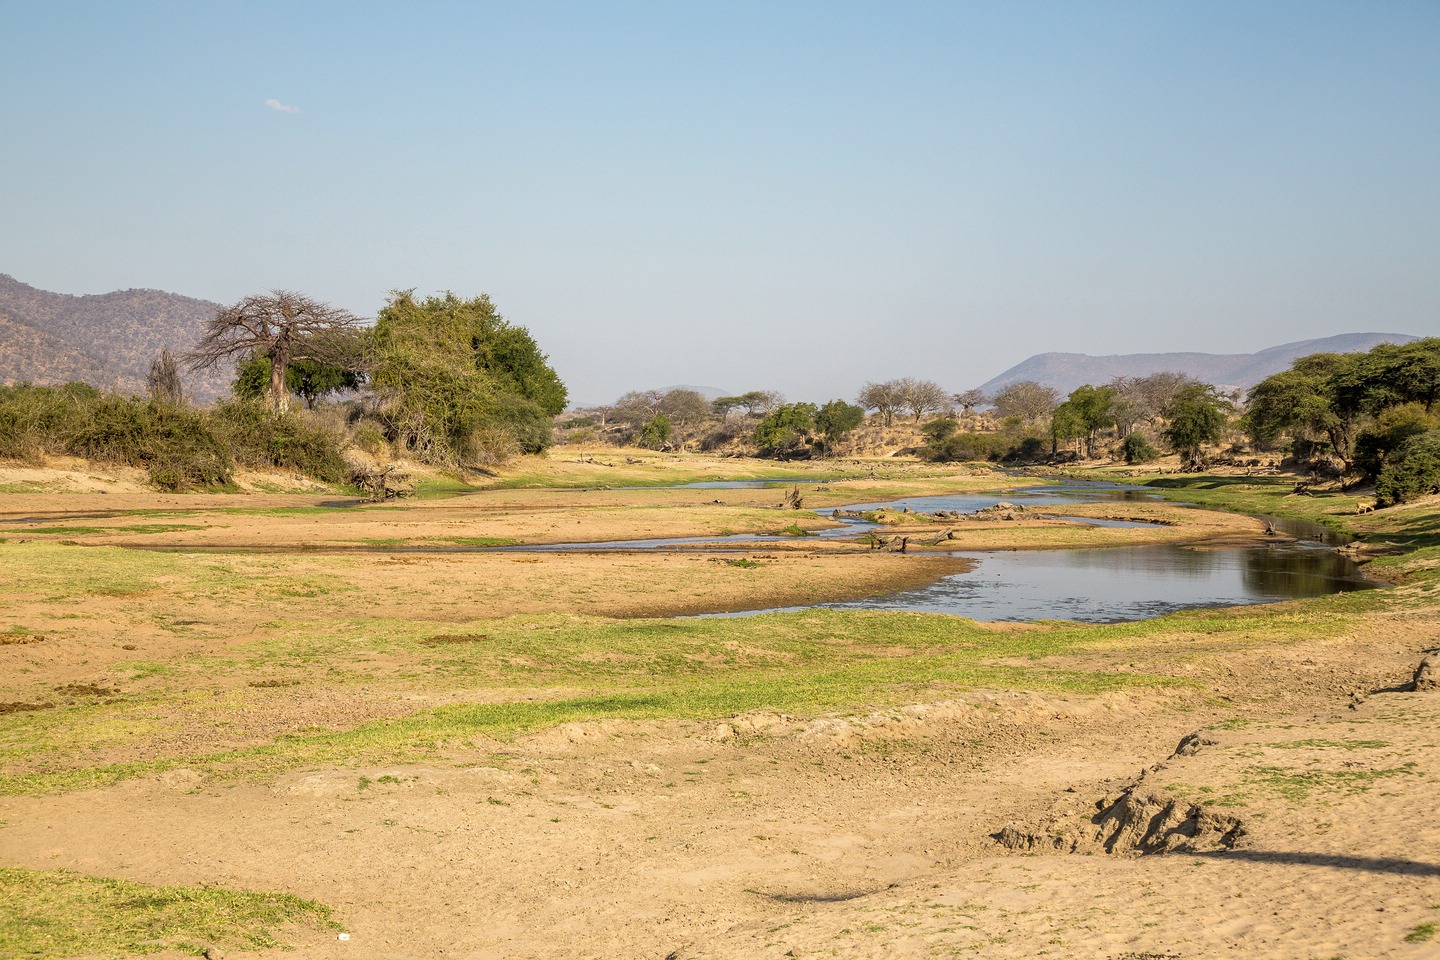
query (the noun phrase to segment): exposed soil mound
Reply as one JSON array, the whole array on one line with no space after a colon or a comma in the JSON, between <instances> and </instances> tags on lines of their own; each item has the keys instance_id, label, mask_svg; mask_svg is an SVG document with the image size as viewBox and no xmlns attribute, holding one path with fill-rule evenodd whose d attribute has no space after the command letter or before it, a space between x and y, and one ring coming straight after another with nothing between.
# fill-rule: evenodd
<instances>
[{"instance_id":1,"label":"exposed soil mound","mask_svg":"<svg viewBox=\"0 0 1440 960\"><path fill-rule=\"evenodd\" d=\"M1233 850L1247 832L1238 818L1136 784L1096 801L1089 816L1083 811L1067 809L1064 800L1038 826L1009 825L991 836L1003 847L1020 852L1103 853L1123 855Z\"/></svg>"},{"instance_id":2,"label":"exposed soil mound","mask_svg":"<svg viewBox=\"0 0 1440 960\"><path fill-rule=\"evenodd\" d=\"M1067 853L1100 851L1121 855L1232 850L1247 833L1240 819L1142 785L1145 774L1163 768L1158 765L1141 774L1141 778L1095 801L1088 809L1080 807L1076 795L1060 797L1042 822L1031 827L1011 824L991 836L1005 848L1022 852L1053 851ZM1218 742L1197 731L1182 738L1169 759L1193 756Z\"/></svg>"},{"instance_id":3,"label":"exposed soil mound","mask_svg":"<svg viewBox=\"0 0 1440 960\"><path fill-rule=\"evenodd\" d=\"M1103 848L1109 853L1142 853L1195 852L1234 848L1246 832L1238 818L1162 794L1136 788L1124 792L1106 804L1095 819Z\"/></svg>"},{"instance_id":4,"label":"exposed soil mound","mask_svg":"<svg viewBox=\"0 0 1440 960\"><path fill-rule=\"evenodd\" d=\"M6 702L0 704L0 715L25 712L39 711L53 709L55 704L47 702L39 702L35 703L25 702Z\"/></svg>"},{"instance_id":5,"label":"exposed soil mound","mask_svg":"<svg viewBox=\"0 0 1440 960\"><path fill-rule=\"evenodd\" d=\"M1414 672L1412 683L1414 691L1433 691L1440 688L1440 655L1430 654L1421 660Z\"/></svg>"},{"instance_id":6,"label":"exposed soil mound","mask_svg":"<svg viewBox=\"0 0 1440 960\"><path fill-rule=\"evenodd\" d=\"M1203 748L1216 745L1217 741L1205 736L1201 732L1197 731L1183 737L1169 759L1174 759L1178 757L1192 756L1200 752Z\"/></svg>"}]
</instances>

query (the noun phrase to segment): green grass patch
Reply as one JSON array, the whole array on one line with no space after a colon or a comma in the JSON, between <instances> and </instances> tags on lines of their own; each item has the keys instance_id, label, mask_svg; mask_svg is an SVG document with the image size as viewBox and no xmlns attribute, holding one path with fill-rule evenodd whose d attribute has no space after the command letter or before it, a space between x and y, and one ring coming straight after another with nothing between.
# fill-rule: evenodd
<instances>
[{"instance_id":1,"label":"green grass patch","mask_svg":"<svg viewBox=\"0 0 1440 960\"><path fill-rule=\"evenodd\" d=\"M779 536L802 537L808 537L814 535L813 532L800 527L798 523L792 523L787 526L774 531L773 535Z\"/></svg>"},{"instance_id":2,"label":"green grass patch","mask_svg":"<svg viewBox=\"0 0 1440 960\"><path fill-rule=\"evenodd\" d=\"M440 476L420 480L415 483L413 496L419 499L426 499L443 498L476 491L484 487L471 484L454 477Z\"/></svg>"},{"instance_id":3,"label":"green grass patch","mask_svg":"<svg viewBox=\"0 0 1440 960\"><path fill-rule=\"evenodd\" d=\"M474 536L472 537L454 537L438 538L439 542L460 546L481 548L513 546L524 542L514 538L486 536Z\"/></svg>"},{"instance_id":4,"label":"green grass patch","mask_svg":"<svg viewBox=\"0 0 1440 960\"><path fill-rule=\"evenodd\" d=\"M329 906L285 894L227 890L214 887L153 886L123 880L85 876L67 871L42 871L0 867L0 956L44 960L81 956L94 957L141 956L169 949L198 955L207 944L247 950L288 947L283 937L296 927L320 931L339 929Z\"/></svg>"},{"instance_id":5,"label":"green grass patch","mask_svg":"<svg viewBox=\"0 0 1440 960\"><path fill-rule=\"evenodd\" d=\"M1269 749L1338 749L1350 751L1365 749L1380 749L1390 746L1389 741L1375 740L1343 740L1306 739L1286 742L1266 744Z\"/></svg>"},{"instance_id":6,"label":"green grass patch","mask_svg":"<svg viewBox=\"0 0 1440 960\"><path fill-rule=\"evenodd\" d=\"M1426 922L1418 925L1407 933L1403 938L1406 943L1419 943L1428 942L1433 939L1440 930L1440 926L1433 922Z\"/></svg>"},{"instance_id":7,"label":"green grass patch","mask_svg":"<svg viewBox=\"0 0 1440 960\"><path fill-rule=\"evenodd\" d=\"M144 534L155 534L208 529L205 525L182 524L137 524L131 525L103 527L95 526L38 526L0 531L9 534L51 534L77 536L99 535L119 533Z\"/></svg>"},{"instance_id":8,"label":"green grass patch","mask_svg":"<svg viewBox=\"0 0 1440 960\"><path fill-rule=\"evenodd\" d=\"M1396 777L1418 775L1415 763L1407 763L1399 767L1374 770L1314 770L1298 771L1275 766L1258 765L1247 771L1246 778L1250 783L1273 792L1292 802L1306 802L1317 792L1338 793L1349 795L1368 791L1379 781Z\"/></svg>"}]
</instances>

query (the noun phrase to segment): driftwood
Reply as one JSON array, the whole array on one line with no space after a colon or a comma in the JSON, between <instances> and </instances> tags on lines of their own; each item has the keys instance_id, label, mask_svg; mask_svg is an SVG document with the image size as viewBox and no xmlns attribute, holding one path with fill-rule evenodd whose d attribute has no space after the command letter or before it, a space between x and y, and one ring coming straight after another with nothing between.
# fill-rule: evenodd
<instances>
[{"instance_id":1,"label":"driftwood","mask_svg":"<svg viewBox=\"0 0 1440 960\"><path fill-rule=\"evenodd\" d=\"M782 504L783 508L788 509L799 510L803 508L803 499L798 486L794 486L786 495Z\"/></svg>"},{"instance_id":2,"label":"driftwood","mask_svg":"<svg viewBox=\"0 0 1440 960\"><path fill-rule=\"evenodd\" d=\"M354 476L354 483L364 491L371 502L378 502L410 496L415 492L411 476L394 465L390 464L378 469L359 469Z\"/></svg>"}]
</instances>

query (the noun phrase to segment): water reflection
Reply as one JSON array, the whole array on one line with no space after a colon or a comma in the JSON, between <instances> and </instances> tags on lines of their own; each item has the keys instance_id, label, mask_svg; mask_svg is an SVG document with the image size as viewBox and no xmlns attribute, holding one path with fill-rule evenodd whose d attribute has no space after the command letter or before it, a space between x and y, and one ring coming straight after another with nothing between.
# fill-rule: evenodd
<instances>
[{"instance_id":1,"label":"water reflection","mask_svg":"<svg viewBox=\"0 0 1440 960\"><path fill-rule=\"evenodd\" d=\"M1333 552L1303 545L1287 544L1251 548L1197 549L1168 545L1067 550L1022 551L958 554L975 560L978 567L920 589L830 606L837 609L879 609L945 613L990 621L1075 620L1089 622L1115 622L1149 618L1182 609L1274 602L1373 587L1351 562Z\"/></svg>"}]
</instances>

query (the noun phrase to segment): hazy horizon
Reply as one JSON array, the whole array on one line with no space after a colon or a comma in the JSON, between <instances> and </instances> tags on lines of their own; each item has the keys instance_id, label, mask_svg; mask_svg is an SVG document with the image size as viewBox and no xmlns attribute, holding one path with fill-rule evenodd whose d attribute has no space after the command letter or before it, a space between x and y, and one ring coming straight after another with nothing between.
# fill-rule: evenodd
<instances>
[{"instance_id":1,"label":"hazy horizon","mask_svg":"<svg viewBox=\"0 0 1440 960\"><path fill-rule=\"evenodd\" d=\"M1434 56L1440 8L1428 3L1012 4L584 4L38 5L0 0L9 45L0 72L7 150L0 154L0 271L38 288L82 296L144 286L223 303L270 288L295 288L371 317L394 288L490 295L506 318L530 328L577 400L606 401L627 390L690 382L729 390L774 389L800 399L849 395L860 382L912 375L963 391L1037 353L1244 352L1352 331L1440 334L1440 59Z\"/></svg>"}]
</instances>

